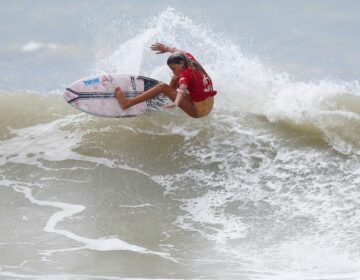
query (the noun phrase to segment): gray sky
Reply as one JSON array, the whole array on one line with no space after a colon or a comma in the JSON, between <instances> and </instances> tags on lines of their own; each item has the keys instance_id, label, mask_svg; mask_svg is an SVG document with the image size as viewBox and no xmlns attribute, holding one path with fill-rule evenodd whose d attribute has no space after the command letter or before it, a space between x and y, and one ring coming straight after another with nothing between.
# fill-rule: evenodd
<instances>
[{"instance_id":1,"label":"gray sky","mask_svg":"<svg viewBox=\"0 0 360 280\"><path fill-rule=\"evenodd\" d=\"M44 91L60 89L70 81L76 80L88 74L97 52L115 48L138 32L141 28L145 28L150 20L168 7L172 7L175 11L185 15L196 23L203 25L238 45L246 56L257 57L263 62L305 79L334 79L357 80L359 75L360 59L358 48L360 41L360 2L353 0L340 1L336 0L275 0L235 1L174 1L148 1L144 0L132 1L60 1L38 0L29 1L11 0L0 0L0 90L35 90Z\"/></svg>"}]
</instances>

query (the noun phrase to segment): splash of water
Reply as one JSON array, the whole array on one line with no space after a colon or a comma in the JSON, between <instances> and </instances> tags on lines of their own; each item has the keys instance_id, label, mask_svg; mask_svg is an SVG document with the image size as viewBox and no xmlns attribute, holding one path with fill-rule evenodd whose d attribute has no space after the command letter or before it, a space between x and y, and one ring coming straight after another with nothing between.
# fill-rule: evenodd
<instances>
[{"instance_id":1,"label":"splash of water","mask_svg":"<svg viewBox=\"0 0 360 280\"><path fill-rule=\"evenodd\" d=\"M358 81L349 82L324 80L315 82L296 81L290 74L279 70L265 64L257 58L247 57L240 48L223 34L217 34L208 28L169 8L162 12L134 34L129 40L120 42L117 48L97 61L94 67L95 72L139 73L167 82L170 77L170 72L165 63L165 56L155 55L148 49L153 42L160 41L190 52L202 63L214 80L214 86L219 93L217 97L217 108L253 113L265 116L272 122L283 122L292 127L310 133L321 133L323 137L333 148L342 153L357 153L360 146L359 138L360 134L360 86Z\"/></svg>"}]
</instances>

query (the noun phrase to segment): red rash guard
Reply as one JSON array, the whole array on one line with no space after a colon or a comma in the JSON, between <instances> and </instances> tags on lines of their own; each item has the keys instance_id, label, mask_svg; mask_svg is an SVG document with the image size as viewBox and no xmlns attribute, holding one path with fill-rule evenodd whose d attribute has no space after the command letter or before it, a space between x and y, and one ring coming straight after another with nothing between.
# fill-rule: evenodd
<instances>
[{"instance_id":1,"label":"red rash guard","mask_svg":"<svg viewBox=\"0 0 360 280\"><path fill-rule=\"evenodd\" d=\"M186 85L188 91L191 98L193 102L198 102L202 101L206 99L210 96L214 96L217 92L213 90L212 80L204 74L194 68L193 70L190 66L185 69L179 73L178 78L178 88L182 84ZM191 60L195 62L195 58L189 53L185 53L186 57Z\"/></svg>"}]
</instances>

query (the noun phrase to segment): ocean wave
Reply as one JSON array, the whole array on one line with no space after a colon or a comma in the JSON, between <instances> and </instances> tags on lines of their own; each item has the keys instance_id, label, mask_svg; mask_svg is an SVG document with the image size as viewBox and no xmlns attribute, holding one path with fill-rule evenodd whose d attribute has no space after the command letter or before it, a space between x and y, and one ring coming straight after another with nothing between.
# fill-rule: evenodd
<instances>
[{"instance_id":1,"label":"ocean wave","mask_svg":"<svg viewBox=\"0 0 360 280\"><path fill-rule=\"evenodd\" d=\"M333 81L329 80L311 81L298 81L289 73L282 71L262 62L260 58L246 56L239 46L223 35L216 33L204 26L171 9L167 9L151 21L136 35L127 41L121 43L112 53L101 56L94 65L93 72L127 72L131 70L167 82L170 77L170 72L164 64L164 56L157 56L152 54L149 49L150 44L156 41L162 41L193 53L204 66L213 78L215 88L218 92L215 106L220 109L237 112L245 112L264 116L272 122L280 122L305 133L320 134L323 139L337 151L345 154L358 153L360 146L358 129L360 85L358 81Z\"/></svg>"}]
</instances>

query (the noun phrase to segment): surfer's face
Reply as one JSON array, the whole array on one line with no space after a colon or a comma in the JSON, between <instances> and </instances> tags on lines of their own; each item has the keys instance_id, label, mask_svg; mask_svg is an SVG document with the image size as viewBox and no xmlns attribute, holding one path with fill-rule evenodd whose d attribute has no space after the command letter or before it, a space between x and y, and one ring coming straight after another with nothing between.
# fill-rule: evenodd
<instances>
[{"instance_id":1,"label":"surfer's face","mask_svg":"<svg viewBox=\"0 0 360 280\"><path fill-rule=\"evenodd\" d=\"M176 75L177 76L180 72L184 70L184 62L182 61L178 64L169 64L169 68L173 71L174 75Z\"/></svg>"}]
</instances>

